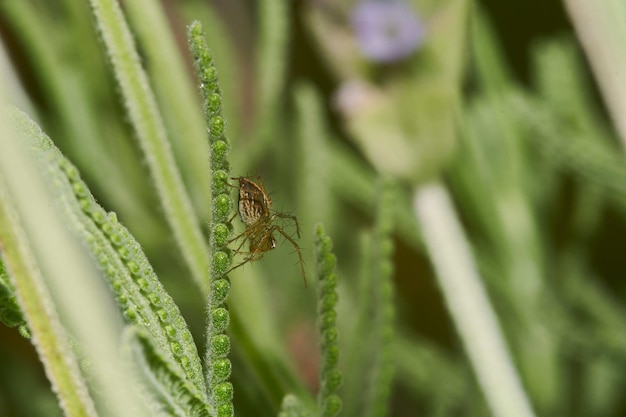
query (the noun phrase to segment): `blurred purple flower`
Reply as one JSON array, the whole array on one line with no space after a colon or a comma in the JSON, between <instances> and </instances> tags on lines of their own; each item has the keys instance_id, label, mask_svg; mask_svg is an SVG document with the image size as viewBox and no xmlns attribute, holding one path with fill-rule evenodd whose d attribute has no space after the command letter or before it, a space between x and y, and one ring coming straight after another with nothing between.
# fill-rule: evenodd
<instances>
[{"instance_id":1,"label":"blurred purple flower","mask_svg":"<svg viewBox=\"0 0 626 417\"><path fill-rule=\"evenodd\" d=\"M387 63L401 60L415 51L423 43L425 32L424 26L415 12L404 0L363 0L352 10L351 22L356 34L358 45L363 55L374 61Z\"/></svg>"}]
</instances>

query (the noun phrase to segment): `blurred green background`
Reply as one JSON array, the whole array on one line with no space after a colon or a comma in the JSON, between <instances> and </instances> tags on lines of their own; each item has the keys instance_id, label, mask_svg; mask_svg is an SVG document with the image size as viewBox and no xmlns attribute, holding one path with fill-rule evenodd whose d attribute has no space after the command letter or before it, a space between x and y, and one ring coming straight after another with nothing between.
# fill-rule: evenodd
<instances>
[{"instance_id":1,"label":"blurred green background","mask_svg":"<svg viewBox=\"0 0 626 417\"><path fill-rule=\"evenodd\" d=\"M233 175L261 175L278 211L296 214L304 233L300 243L309 275L313 278L313 225L322 221L333 240L341 282L339 315L345 417L362 415L359 406L367 394L357 377L367 363L351 364L368 311L361 291L378 194L377 177L393 177L396 202L393 266L396 291L396 337L393 348L396 371L390 397L390 416L491 416L440 291L410 200L424 184L439 180L449 191L523 384L537 416L626 416L626 315L625 311L626 171L620 97L626 95L626 69L618 58L626 41L626 2L599 0L592 15L580 1L415 0L407 3L418 17L424 36L407 54L386 62L362 55L351 19L360 2L353 0L244 1L144 0L122 2L162 113L177 161L200 221L206 220L208 204L206 141L201 125L201 108L185 38L186 26L194 18L202 21L217 64L224 99ZM142 245L159 276L181 308L200 347L203 342L205 308L169 230L130 125L86 0L0 0L0 35L5 55L0 70L14 92L13 103L31 114L79 170L101 205L117 214ZM287 241L258 263L248 264L233 273L231 302L240 305L242 323L236 323L266 357L265 364L296 376L298 389L317 390L317 350L314 288L303 288L295 253ZM49 416L61 414L30 342L4 326L0 328L0 416ZM236 414L274 415L289 383L272 388L245 346L234 346L233 357ZM168 20L146 28L140 15L154 8ZM153 50L150 38L169 40L161 50Z\"/></svg>"}]
</instances>

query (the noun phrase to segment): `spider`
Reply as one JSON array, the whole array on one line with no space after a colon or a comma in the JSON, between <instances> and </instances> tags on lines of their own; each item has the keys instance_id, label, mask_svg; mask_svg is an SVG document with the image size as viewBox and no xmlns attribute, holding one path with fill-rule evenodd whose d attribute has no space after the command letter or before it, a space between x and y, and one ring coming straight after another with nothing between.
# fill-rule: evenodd
<instances>
[{"instance_id":1,"label":"spider","mask_svg":"<svg viewBox=\"0 0 626 417\"><path fill-rule=\"evenodd\" d=\"M278 232L293 245L297 252L305 287L307 286L304 264L300 247L292 237L287 234L281 226L274 223L277 218L291 219L295 224L298 238L300 238L300 228L296 217L289 214L271 211L271 199L264 187L261 178L239 177L231 179L239 181L238 213L247 230L231 239L228 243L241 240L234 252L247 255L243 261L226 272L227 273L249 262L259 261L265 253L276 247L276 240L273 232ZM249 252L240 250L247 240L249 244Z\"/></svg>"}]
</instances>

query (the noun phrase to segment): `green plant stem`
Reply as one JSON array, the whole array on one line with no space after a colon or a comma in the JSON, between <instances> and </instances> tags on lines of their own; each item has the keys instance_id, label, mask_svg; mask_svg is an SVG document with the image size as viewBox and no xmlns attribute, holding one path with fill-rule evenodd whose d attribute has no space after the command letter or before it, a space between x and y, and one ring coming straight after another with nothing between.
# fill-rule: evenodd
<instances>
[{"instance_id":1,"label":"green plant stem","mask_svg":"<svg viewBox=\"0 0 626 417\"><path fill-rule=\"evenodd\" d=\"M393 279L393 264L392 259L394 248L392 233L395 219L394 214L396 195L393 184L390 179L383 177L378 180L376 216L371 245L370 283L375 309L375 313L371 325L373 356L369 372L370 383L363 413L367 417L384 417L388 415L392 383L395 372L395 364L392 344L395 337L395 289Z\"/></svg>"},{"instance_id":2,"label":"green plant stem","mask_svg":"<svg viewBox=\"0 0 626 417\"><path fill-rule=\"evenodd\" d=\"M626 146L626 92L626 79L623 75L626 71L626 56L623 52L623 48L626 43L626 30L623 23L626 18L626 4L620 0L607 0L599 2L591 2L584 0L565 0L564 3L576 30L596 79L607 104L608 111L620 135L623 145Z\"/></svg>"},{"instance_id":3,"label":"green plant stem","mask_svg":"<svg viewBox=\"0 0 626 417\"><path fill-rule=\"evenodd\" d=\"M336 307L338 299L337 291L338 277L334 271L336 263L336 258L332 251L332 240L325 233L322 225L318 223L315 233L316 255L317 259L318 321L321 353L320 368L320 390L318 394L319 417L334 417L341 411L342 402L337 393L342 383L342 375L337 366L339 355L339 348L337 340L338 335L336 322L337 318Z\"/></svg>"},{"instance_id":4,"label":"green plant stem","mask_svg":"<svg viewBox=\"0 0 626 417\"><path fill-rule=\"evenodd\" d=\"M226 332L230 322L230 314L225 304L230 291L230 283L225 275L232 261L230 252L227 246L232 228L229 218L232 205L228 181L230 174L230 163L227 158L230 147L229 141L225 135L225 121L222 116L222 98L212 54L207 45L200 21L193 21L188 28L188 40L193 57L203 99L204 116L208 127L208 140L209 144L211 209L208 225L209 231L209 258L210 294L207 301L208 316L206 366L206 376L208 388L208 399L218 417L229 417L234 415L233 400L233 386L229 381L231 366L228 356L230 349L230 340Z\"/></svg>"},{"instance_id":5,"label":"green plant stem","mask_svg":"<svg viewBox=\"0 0 626 417\"><path fill-rule=\"evenodd\" d=\"M413 204L415 215L421 225L425 244L433 263L442 293L482 390L494 416L501 417L530 417L535 416L506 347L506 343L474 262L467 240L464 235L447 192L441 184L432 184L415 191Z\"/></svg>"},{"instance_id":6,"label":"green plant stem","mask_svg":"<svg viewBox=\"0 0 626 417\"><path fill-rule=\"evenodd\" d=\"M190 192L198 217L202 219L207 217L209 201L206 197L206 192L209 188L209 182L207 162L208 145L205 139L205 130L199 98L185 65L161 3L150 0L136 0L124 3L130 22L136 32L138 41L146 54L148 64L146 68L152 80L156 95L172 140L172 146L187 188Z\"/></svg>"},{"instance_id":7,"label":"green plant stem","mask_svg":"<svg viewBox=\"0 0 626 417\"><path fill-rule=\"evenodd\" d=\"M185 190L167 139L163 123L145 73L140 64L139 58L133 42L132 37L121 10L116 0L90 0L97 23L108 52L129 116L144 154L167 218L176 240L196 282L207 295L210 286L206 278L209 265L209 261L202 234L188 196Z\"/></svg>"},{"instance_id":8,"label":"green plant stem","mask_svg":"<svg viewBox=\"0 0 626 417\"><path fill-rule=\"evenodd\" d=\"M33 342L64 413L69 417L96 416L94 404L88 395L85 382L81 376L76 358L72 353L59 319L50 301L50 297L28 246L26 238L17 221L17 217L9 205L11 200L4 186L0 184L0 242L1 254L12 279L12 283L17 293L21 310L33 335Z\"/></svg>"}]
</instances>

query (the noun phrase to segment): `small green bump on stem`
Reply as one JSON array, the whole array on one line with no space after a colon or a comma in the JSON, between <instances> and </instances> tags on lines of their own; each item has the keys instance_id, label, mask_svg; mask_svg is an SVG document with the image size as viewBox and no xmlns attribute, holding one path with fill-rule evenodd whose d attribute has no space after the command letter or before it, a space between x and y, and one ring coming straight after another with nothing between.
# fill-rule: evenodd
<instances>
[{"instance_id":1,"label":"small green bump on stem","mask_svg":"<svg viewBox=\"0 0 626 417\"><path fill-rule=\"evenodd\" d=\"M322 346L325 347L329 346L336 342L338 334L337 335L337 330L334 328L327 328L329 329L324 329L322 342Z\"/></svg>"},{"instance_id":2,"label":"small green bump on stem","mask_svg":"<svg viewBox=\"0 0 626 417\"><path fill-rule=\"evenodd\" d=\"M343 377L341 373L338 369L332 369L327 372L326 376L326 380L323 389L329 392L334 392L338 390L341 386L343 382Z\"/></svg>"},{"instance_id":3,"label":"small green bump on stem","mask_svg":"<svg viewBox=\"0 0 626 417\"><path fill-rule=\"evenodd\" d=\"M150 285L147 280L142 277L136 280L136 282L138 286L142 291L146 291L150 289Z\"/></svg>"},{"instance_id":4,"label":"small green bump on stem","mask_svg":"<svg viewBox=\"0 0 626 417\"><path fill-rule=\"evenodd\" d=\"M324 277L327 278L327 275L331 274L336 264L336 259L335 255L331 253L326 253L323 257L319 262L320 272L319 270L320 277Z\"/></svg>"},{"instance_id":5,"label":"small green bump on stem","mask_svg":"<svg viewBox=\"0 0 626 417\"><path fill-rule=\"evenodd\" d=\"M213 380L211 381L211 385L214 385L218 383L226 380L230 377L232 370L232 365L229 359L225 358L221 358L214 361L212 365L213 372L212 374Z\"/></svg>"},{"instance_id":6,"label":"small green bump on stem","mask_svg":"<svg viewBox=\"0 0 626 417\"><path fill-rule=\"evenodd\" d=\"M114 265L109 263L103 268L107 276L115 276L118 272Z\"/></svg>"},{"instance_id":7,"label":"small green bump on stem","mask_svg":"<svg viewBox=\"0 0 626 417\"><path fill-rule=\"evenodd\" d=\"M101 252L97 254L97 256L98 262L103 265L107 265L108 267L109 263L110 265L109 258L106 253L102 252Z\"/></svg>"},{"instance_id":8,"label":"small green bump on stem","mask_svg":"<svg viewBox=\"0 0 626 417\"><path fill-rule=\"evenodd\" d=\"M214 213L216 223L224 223L227 219L231 209L231 197L227 194L220 194L215 198Z\"/></svg>"},{"instance_id":9,"label":"small green bump on stem","mask_svg":"<svg viewBox=\"0 0 626 417\"><path fill-rule=\"evenodd\" d=\"M218 404L222 403L226 403L231 401L233 397L233 385L229 382L225 382L215 385L214 392L215 398Z\"/></svg>"},{"instance_id":10,"label":"small green bump on stem","mask_svg":"<svg viewBox=\"0 0 626 417\"><path fill-rule=\"evenodd\" d=\"M211 121L210 124L210 131L212 136L216 138L220 138L224 133L226 125L225 120L220 116L214 116Z\"/></svg>"},{"instance_id":11,"label":"small green bump on stem","mask_svg":"<svg viewBox=\"0 0 626 417\"><path fill-rule=\"evenodd\" d=\"M327 417L332 417L337 415L340 411L342 407L342 402L340 398L336 395L329 395L325 400L323 404L323 415Z\"/></svg>"},{"instance_id":12,"label":"small green bump on stem","mask_svg":"<svg viewBox=\"0 0 626 417\"><path fill-rule=\"evenodd\" d=\"M229 323L229 315L228 311L224 308L215 308L211 313L212 320L212 324L214 331L220 333L225 332L228 327Z\"/></svg>"},{"instance_id":13,"label":"small green bump on stem","mask_svg":"<svg viewBox=\"0 0 626 417\"><path fill-rule=\"evenodd\" d=\"M214 191L218 194L228 194L229 192L228 173L223 170L217 170L213 175L213 185Z\"/></svg>"},{"instance_id":14,"label":"small green bump on stem","mask_svg":"<svg viewBox=\"0 0 626 417\"><path fill-rule=\"evenodd\" d=\"M153 307L160 307L161 303L160 300L161 300L159 296L158 295L154 293L151 293L147 295L147 298L150 303Z\"/></svg>"},{"instance_id":15,"label":"small green bump on stem","mask_svg":"<svg viewBox=\"0 0 626 417\"><path fill-rule=\"evenodd\" d=\"M124 238L122 235L117 233L113 233L110 237L110 241L116 246L122 246L126 243Z\"/></svg>"},{"instance_id":16,"label":"small green bump on stem","mask_svg":"<svg viewBox=\"0 0 626 417\"><path fill-rule=\"evenodd\" d=\"M217 276L222 276L228 269L231 263L231 258L227 252L221 251L217 251L214 256L214 271Z\"/></svg>"},{"instance_id":17,"label":"small green bump on stem","mask_svg":"<svg viewBox=\"0 0 626 417\"><path fill-rule=\"evenodd\" d=\"M319 253L322 254L331 252L333 247L332 240L327 236L323 236L320 241L320 244Z\"/></svg>"},{"instance_id":18,"label":"small green bump on stem","mask_svg":"<svg viewBox=\"0 0 626 417\"><path fill-rule=\"evenodd\" d=\"M101 230L108 236L112 235L114 231L115 230L113 225L112 224L107 222L101 226Z\"/></svg>"},{"instance_id":19,"label":"small green bump on stem","mask_svg":"<svg viewBox=\"0 0 626 417\"><path fill-rule=\"evenodd\" d=\"M80 178L78 170L74 165L64 163L62 168L70 181L75 181L79 179Z\"/></svg>"},{"instance_id":20,"label":"small green bump on stem","mask_svg":"<svg viewBox=\"0 0 626 417\"><path fill-rule=\"evenodd\" d=\"M230 283L225 279L220 279L213 282L211 298L212 296L212 305L220 305L225 302L225 301L228 296L230 288Z\"/></svg>"},{"instance_id":21,"label":"small green bump on stem","mask_svg":"<svg viewBox=\"0 0 626 417\"><path fill-rule=\"evenodd\" d=\"M87 188L81 183L73 183L72 186L75 195L79 197L85 197L89 194Z\"/></svg>"},{"instance_id":22,"label":"small green bump on stem","mask_svg":"<svg viewBox=\"0 0 626 417\"><path fill-rule=\"evenodd\" d=\"M339 358L339 349L337 345L334 345L326 347L326 356L322 364L323 370L330 372L330 371L337 366Z\"/></svg>"},{"instance_id":23,"label":"small green bump on stem","mask_svg":"<svg viewBox=\"0 0 626 417\"><path fill-rule=\"evenodd\" d=\"M183 368L187 369L189 368L191 364L188 358L189 357L183 356L181 357L180 358L180 363Z\"/></svg>"},{"instance_id":24,"label":"small green bump on stem","mask_svg":"<svg viewBox=\"0 0 626 417\"><path fill-rule=\"evenodd\" d=\"M177 332L175 328L171 325L170 324L166 324L164 327L164 330L168 338L173 339L177 336Z\"/></svg>"},{"instance_id":25,"label":"small green bump on stem","mask_svg":"<svg viewBox=\"0 0 626 417\"><path fill-rule=\"evenodd\" d=\"M233 417L234 415L234 409L232 404L223 404L218 406L217 411L217 417Z\"/></svg>"},{"instance_id":26,"label":"small green bump on stem","mask_svg":"<svg viewBox=\"0 0 626 417\"><path fill-rule=\"evenodd\" d=\"M230 342L229 337L223 334L218 334L220 335L213 336L210 341L211 345L211 351L214 358L222 358L229 354L230 348Z\"/></svg>"},{"instance_id":27,"label":"small green bump on stem","mask_svg":"<svg viewBox=\"0 0 626 417\"><path fill-rule=\"evenodd\" d=\"M326 312L334 309L336 304L338 300L338 295L334 292L329 292L331 293L326 294L320 305L320 313L323 313L322 314Z\"/></svg>"},{"instance_id":28,"label":"small green bump on stem","mask_svg":"<svg viewBox=\"0 0 626 417\"><path fill-rule=\"evenodd\" d=\"M87 199L79 199L79 206L82 212L87 213L88 213L89 210L91 206L91 202Z\"/></svg>"},{"instance_id":29,"label":"small green bump on stem","mask_svg":"<svg viewBox=\"0 0 626 417\"><path fill-rule=\"evenodd\" d=\"M336 322L337 314L333 309L326 311L324 315L320 320L320 326L322 330L335 327L336 326Z\"/></svg>"},{"instance_id":30,"label":"small green bump on stem","mask_svg":"<svg viewBox=\"0 0 626 417\"><path fill-rule=\"evenodd\" d=\"M118 254L124 261L128 261L132 260L133 255L131 253L128 247L121 247L116 249Z\"/></svg>"},{"instance_id":31,"label":"small green bump on stem","mask_svg":"<svg viewBox=\"0 0 626 417\"><path fill-rule=\"evenodd\" d=\"M182 356L183 352L184 354L182 347L180 343L174 341L170 343L170 345L171 351L177 356Z\"/></svg>"},{"instance_id":32,"label":"small green bump on stem","mask_svg":"<svg viewBox=\"0 0 626 417\"><path fill-rule=\"evenodd\" d=\"M230 236L230 230L226 224L222 223L217 223L214 228L214 234L215 246L219 248L225 246Z\"/></svg>"},{"instance_id":33,"label":"small green bump on stem","mask_svg":"<svg viewBox=\"0 0 626 417\"><path fill-rule=\"evenodd\" d=\"M106 213L102 208L98 207L99 208L96 208L90 213L91 217L95 223L101 227L105 222L107 219Z\"/></svg>"},{"instance_id":34,"label":"small green bump on stem","mask_svg":"<svg viewBox=\"0 0 626 417\"><path fill-rule=\"evenodd\" d=\"M207 67L202 73L202 81L205 83L210 85L210 84L214 83L217 79L217 71L215 67ZM210 57L202 57L209 60L213 59Z\"/></svg>"},{"instance_id":35,"label":"small green bump on stem","mask_svg":"<svg viewBox=\"0 0 626 417\"><path fill-rule=\"evenodd\" d=\"M132 275L137 276L140 274L141 270L140 266L135 262L131 260L126 263L126 266L128 270Z\"/></svg>"},{"instance_id":36,"label":"small green bump on stem","mask_svg":"<svg viewBox=\"0 0 626 417\"><path fill-rule=\"evenodd\" d=\"M111 285L112 289L117 293L121 291L124 287L125 284L120 280L116 280L111 283Z\"/></svg>"},{"instance_id":37,"label":"small green bump on stem","mask_svg":"<svg viewBox=\"0 0 626 417\"><path fill-rule=\"evenodd\" d=\"M216 168L221 169L224 162L225 161L229 151L229 147L228 143L222 140L216 140L211 144L212 156L212 161ZM221 137L221 135L215 137Z\"/></svg>"},{"instance_id":38,"label":"small green bump on stem","mask_svg":"<svg viewBox=\"0 0 626 417\"><path fill-rule=\"evenodd\" d=\"M334 272L330 274L329 274L322 284L323 285L322 290L326 292L326 291L330 291L335 288L338 284L338 276Z\"/></svg>"},{"instance_id":39,"label":"small green bump on stem","mask_svg":"<svg viewBox=\"0 0 626 417\"><path fill-rule=\"evenodd\" d=\"M169 316L168 312L164 309L158 309L156 313L159 318L161 322L165 323L168 322L169 318Z\"/></svg>"},{"instance_id":40,"label":"small green bump on stem","mask_svg":"<svg viewBox=\"0 0 626 417\"><path fill-rule=\"evenodd\" d=\"M217 113L221 110L222 104L222 99L220 95L216 93L211 93L213 94L210 94L207 100L207 109L212 113Z\"/></svg>"},{"instance_id":41,"label":"small green bump on stem","mask_svg":"<svg viewBox=\"0 0 626 417\"><path fill-rule=\"evenodd\" d=\"M131 307L125 310L124 313L125 318L130 322L136 323L137 321L137 317L138 317L137 313L135 309Z\"/></svg>"}]
</instances>

